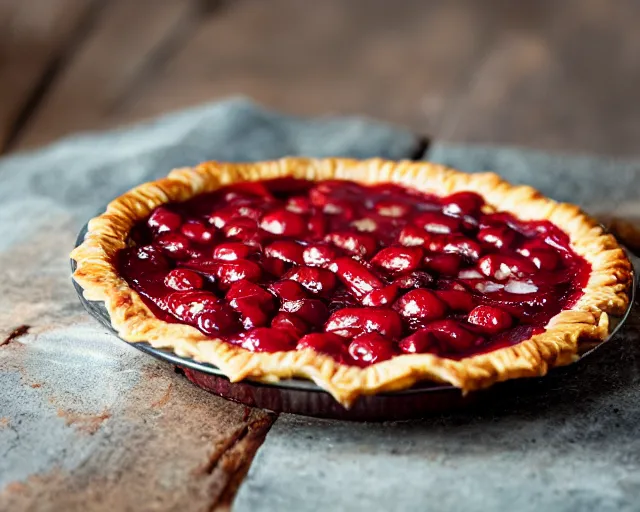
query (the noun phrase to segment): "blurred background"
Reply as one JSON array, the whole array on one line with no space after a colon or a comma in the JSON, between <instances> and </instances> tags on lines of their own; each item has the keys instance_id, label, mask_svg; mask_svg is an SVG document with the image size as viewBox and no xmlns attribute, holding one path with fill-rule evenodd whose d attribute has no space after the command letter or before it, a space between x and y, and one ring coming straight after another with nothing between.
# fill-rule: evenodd
<instances>
[{"instance_id":1,"label":"blurred background","mask_svg":"<svg viewBox=\"0 0 640 512\"><path fill-rule=\"evenodd\" d=\"M640 29L640 2L633 0L433 0L0 0L0 148L3 153L38 146L75 131L111 128L173 110L233 95L246 95L271 108L299 115L360 114L410 127L417 132L450 141L495 144L512 144L549 150L575 151L626 156L640 154Z\"/></svg>"}]
</instances>

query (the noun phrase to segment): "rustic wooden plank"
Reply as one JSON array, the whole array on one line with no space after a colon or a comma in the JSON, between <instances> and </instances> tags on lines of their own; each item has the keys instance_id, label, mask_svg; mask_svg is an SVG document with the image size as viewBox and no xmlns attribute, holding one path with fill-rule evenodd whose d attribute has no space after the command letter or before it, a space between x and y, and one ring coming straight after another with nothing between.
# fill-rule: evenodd
<instances>
[{"instance_id":1,"label":"rustic wooden plank","mask_svg":"<svg viewBox=\"0 0 640 512\"><path fill-rule=\"evenodd\" d=\"M517 144L552 150L574 150L621 155L638 155L638 141L640 137L640 105L634 98L640 78L637 56L640 52L640 36L636 21L640 15L640 3L630 0L611 2L596 0L550 1L514 3L509 10L511 21L504 26L481 60L473 67L466 85L459 92L460 104L448 112L449 117L435 135L449 140L498 144Z\"/></svg>"},{"instance_id":2,"label":"rustic wooden plank","mask_svg":"<svg viewBox=\"0 0 640 512\"><path fill-rule=\"evenodd\" d=\"M182 50L153 81L127 113L130 118L145 117L162 111L236 94L244 94L270 106L297 114L313 115L330 113L363 114L411 126L420 132L433 133L442 118L450 92L466 76L465 68L478 59L478 48L490 36L491 24L486 22L485 8L473 2L425 2L410 0L395 2L391 10L385 0L343 2L338 0L317 2L312 6L292 0L278 0L273 3L250 1L234 2L202 24Z\"/></svg>"},{"instance_id":3,"label":"rustic wooden plank","mask_svg":"<svg viewBox=\"0 0 640 512\"><path fill-rule=\"evenodd\" d=\"M255 453L276 417L265 412L226 401L198 389L165 366L145 357L141 362L123 352L118 356L133 365L120 371L142 372L137 384L125 390L120 388L122 379L113 374L109 380L117 380L121 396L111 400L102 409L88 406L84 386L98 384L89 376L88 381L70 383L61 378L60 366L69 372L78 361L58 360L46 380L29 366L23 343L32 344L34 339L27 336L3 348L17 367L3 367L4 371L20 370L31 403L39 399L56 411L48 420L51 431L60 436L59 444L76 443L76 450L68 444L68 454L59 465L0 487L0 509L8 511L57 511L172 510L197 511L227 508ZM6 410L0 430L14 430L16 439L2 445L3 455L19 442L19 433L25 435L25 427L16 424L20 419ZM101 364L114 365L102 346ZM88 375L96 371L89 361L85 361ZM104 394L110 397L112 389L105 385ZM52 439L51 448L55 452L55 443Z\"/></svg>"},{"instance_id":4,"label":"rustic wooden plank","mask_svg":"<svg viewBox=\"0 0 640 512\"><path fill-rule=\"evenodd\" d=\"M130 87L135 88L141 79L138 73L148 71L145 65L156 57L156 52L162 52L165 44L175 44L172 38L188 29L192 19L199 11L197 1L172 0L110 0L96 26L44 99L41 108L33 116L15 147L20 148L32 147L69 133L80 130L95 129L113 125L113 112Z\"/></svg>"},{"instance_id":5,"label":"rustic wooden plank","mask_svg":"<svg viewBox=\"0 0 640 512\"><path fill-rule=\"evenodd\" d=\"M21 148L30 147L75 130L108 127L148 117L168 110L235 94L247 94L268 105L301 114L313 114L330 112L363 113L416 127L423 132L432 132L443 112L442 98L458 79L461 71L447 62L472 63L477 50L471 42L484 38L488 28L475 21L484 11L472 3L452 6L441 2L428 5L415 0L402 2L391 12L393 24L405 27L406 39L399 39L389 23L388 4L382 1L345 3L331 0L314 5L314 14L310 18L307 7L299 2L279 1L274 9L261 2L236 2L215 10L215 16L204 16L203 7L217 2L197 2L163 39L177 32L184 34L185 46L173 45L177 52L175 58L165 51L166 62L151 56L137 40L125 46L110 42L110 37L116 39L126 23L137 26L144 8L131 4L111 6L91 38L68 69L19 144ZM425 92L419 80L403 78L402 73L417 62L430 71L429 89ZM463 35L450 41L445 55L438 51L440 42L457 29ZM108 69L109 80L92 79L99 61L101 69ZM418 97L418 106L406 101L407 97ZM171 16L153 14L154 18L166 20ZM101 61L101 53L108 53L107 63ZM116 17L114 10L127 12Z\"/></svg>"},{"instance_id":6,"label":"rustic wooden plank","mask_svg":"<svg viewBox=\"0 0 640 512\"><path fill-rule=\"evenodd\" d=\"M0 94L0 148L5 146L19 127L21 113L29 106L29 102L37 100L39 90L55 72L57 66L72 50L71 46L82 34L82 30L90 20L91 14L98 6L98 2L86 0L8 0L0 3Z\"/></svg>"},{"instance_id":7,"label":"rustic wooden plank","mask_svg":"<svg viewBox=\"0 0 640 512\"><path fill-rule=\"evenodd\" d=\"M480 4L472 0L423 2L418 0L395 2L391 10L386 0L328 0L310 5L293 0L256 1L241 0L219 6L217 2L159 2L114 0L96 33L74 61L19 145L26 148L76 130L110 127L190 105L235 94L246 94L272 107L299 114L315 115L329 113L363 114L402 124L445 140L503 144L636 155L640 114L634 91L640 72L634 61L640 46L640 36L633 23L640 13L640 4L632 0L542 1L509 2L492 0ZM218 5L214 16L204 16L202 5Z\"/></svg>"},{"instance_id":8,"label":"rustic wooden plank","mask_svg":"<svg viewBox=\"0 0 640 512\"><path fill-rule=\"evenodd\" d=\"M311 13L294 0L280 0L268 6L258 2L243 2L207 23L137 105L140 115L156 112L168 103L171 108L181 106L187 97L196 101L240 92L281 109L302 114L361 113L408 125L437 139L502 144L517 144L549 149L566 149L636 155L640 128L640 105L635 99L635 85L640 82L640 70L635 57L640 52L640 34L634 24L640 13L640 3L623 0L612 5L601 0L558 2L551 1L510 3L499 0L484 2L396 2L391 10L386 2L324 2ZM179 89L182 95L170 94Z\"/></svg>"}]
</instances>

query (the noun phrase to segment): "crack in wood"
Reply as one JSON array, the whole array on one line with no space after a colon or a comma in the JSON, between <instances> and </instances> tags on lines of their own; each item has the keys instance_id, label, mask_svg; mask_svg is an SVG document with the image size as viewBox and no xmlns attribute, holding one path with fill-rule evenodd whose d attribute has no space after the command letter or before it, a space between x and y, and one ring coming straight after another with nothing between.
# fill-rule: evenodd
<instances>
[{"instance_id":1,"label":"crack in wood","mask_svg":"<svg viewBox=\"0 0 640 512\"><path fill-rule=\"evenodd\" d=\"M21 325L12 330L8 336L3 339L5 340L0 341L0 347L8 344L14 340L24 335L29 332L30 326L28 325Z\"/></svg>"},{"instance_id":2,"label":"crack in wood","mask_svg":"<svg viewBox=\"0 0 640 512\"><path fill-rule=\"evenodd\" d=\"M430 147L432 139L429 137L424 135L422 136L418 136L418 139L416 148L413 152L409 157L410 160L415 161L419 161L425 158L427 152Z\"/></svg>"},{"instance_id":3,"label":"crack in wood","mask_svg":"<svg viewBox=\"0 0 640 512\"><path fill-rule=\"evenodd\" d=\"M232 502L240 485L247 473L257 451L264 441L271 427L277 418L277 414L267 413L261 415L238 430L220 447L210 456L207 464L202 468L201 472L217 476L214 480L215 484L212 491L210 512L220 512L230 510Z\"/></svg>"},{"instance_id":4,"label":"crack in wood","mask_svg":"<svg viewBox=\"0 0 640 512\"><path fill-rule=\"evenodd\" d=\"M89 414L87 415L64 410L59 408L57 411L57 416L64 419L66 426L75 426L79 431L93 436L101 426L103 422L111 417L111 413L106 408L99 414Z\"/></svg>"},{"instance_id":5,"label":"crack in wood","mask_svg":"<svg viewBox=\"0 0 640 512\"><path fill-rule=\"evenodd\" d=\"M169 383L169 384L163 395L158 400L154 401L151 405L152 408L160 408L165 406L169 401L171 397L172 387L173 389L173 383Z\"/></svg>"},{"instance_id":6,"label":"crack in wood","mask_svg":"<svg viewBox=\"0 0 640 512\"><path fill-rule=\"evenodd\" d=\"M8 132L7 137L0 147L0 154L10 151L16 144L26 128L30 119L40 106L53 84L80 47L82 43L90 33L107 3L107 0L91 0L90 6L78 25L58 51L50 60L37 81L33 89L20 109Z\"/></svg>"}]
</instances>

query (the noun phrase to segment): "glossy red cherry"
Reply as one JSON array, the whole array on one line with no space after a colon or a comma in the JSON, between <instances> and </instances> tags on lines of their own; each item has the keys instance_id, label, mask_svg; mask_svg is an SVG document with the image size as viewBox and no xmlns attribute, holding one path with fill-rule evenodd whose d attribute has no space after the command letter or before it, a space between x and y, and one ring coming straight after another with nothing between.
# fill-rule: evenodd
<instances>
[{"instance_id":1,"label":"glossy red cherry","mask_svg":"<svg viewBox=\"0 0 640 512\"><path fill-rule=\"evenodd\" d=\"M281 259L265 257L266 258L262 258L261 263L263 268L266 273L279 278L283 277L284 275L289 269L291 265Z\"/></svg>"},{"instance_id":2,"label":"glossy red cherry","mask_svg":"<svg viewBox=\"0 0 640 512\"><path fill-rule=\"evenodd\" d=\"M427 239L424 244L426 250L432 253L442 253L445 249L446 245L450 242L456 240L462 236L454 234L450 235L431 233L427 233ZM449 252L455 252L454 250Z\"/></svg>"},{"instance_id":3,"label":"glossy red cherry","mask_svg":"<svg viewBox=\"0 0 640 512\"><path fill-rule=\"evenodd\" d=\"M554 248L563 252L571 251L571 245L569 236L556 226L548 221L532 221L527 223L526 228L522 230L525 236L537 236L543 239L546 243Z\"/></svg>"},{"instance_id":4,"label":"glossy red cherry","mask_svg":"<svg viewBox=\"0 0 640 512\"><path fill-rule=\"evenodd\" d=\"M471 292L472 288L463 281L459 279L454 279L442 278L437 280L434 287L438 290L451 290Z\"/></svg>"},{"instance_id":5,"label":"glossy red cherry","mask_svg":"<svg viewBox=\"0 0 640 512\"><path fill-rule=\"evenodd\" d=\"M255 220L248 218L237 218L231 220L225 224L223 230L226 237L243 241L256 235L258 230L257 225Z\"/></svg>"},{"instance_id":6,"label":"glossy red cherry","mask_svg":"<svg viewBox=\"0 0 640 512\"><path fill-rule=\"evenodd\" d=\"M270 312L274 310L274 299L271 294L259 285L250 281L245 279L241 279L232 283L227 292L224 298L229 302L241 298L249 298L258 302L265 311Z\"/></svg>"},{"instance_id":7,"label":"glossy red cherry","mask_svg":"<svg viewBox=\"0 0 640 512\"><path fill-rule=\"evenodd\" d=\"M424 265L427 269L438 273L443 276L455 276L457 275L462 263L462 258L459 254L451 253L443 253L441 254L430 254L424 257Z\"/></svg>"},{"instance_id":8,"label":"glossy red cherry","mask_svg":"<svg viewBox=\"0 0 640 512\"><path fill-rule=\"evenodd\" d=\"M213 258L225 261L232 261L246 258L251 254L255 252L255 249L241 242L228 242L217 245L213 252Z\"/></svg>"},{"instance_id":9,"label":"glossy red cherry","mask_svg":"<svg viewBox=\"0 0 640 512\"><path fill-rule=\"evenodd\" d=\"M350 292L357 298L362 298L370 292L383 286L383 282L376 276L362 263L347 257L342 257L337 259L331 264L330 268L345 285Z\"/></svg>"},{"instance_id":10,"label":"glossy red cherry","mask_svg":"<svg viewBox=\"0 0 640 512\"><path fill-rule=\"evenodd\" d=\"M243 279L256 282L260 279L262 272L260 266L253 262L248 260L241 259L241 260L219 263L215 272L220 284L224 286L229 285L234 282Z\"/></svg>"},{"instance_id":11,"label":"glossy red cherry","mask_svg":"<svg viewBox=\"0 0 640 512\"><path fill-rule=\"evenodd\" d=\"M313 327L319 327L326 321L329 316L329 311L326 305L321 301L317 299L301 299L303 300L289 301L284 301L281 306L281 310L296 315Z\"/></svg>"},{"instance_id":12,"label":"glossy red cherry","mask_svg":"<svg viewBox=\"0 0 640 512\"><path fill-rule=\"evenodd\" d=\"M288 330L265 327L259 327L253 329L246 333L240 335L238 342L241 347L253 352L275 352L292 350L296 344L296 339Z\"/></svg>"},{"instance_id":13,"label":"glossy red cherry","mask_svg":"<svg viewBox=\"0 0 640 512\"><path fill-rule=\"evenodd\" d=\"M478 243L468 238L460 236L456 236L447 241L443 249L443 252L448 253L452 253L461 255L464 258L470 261L477 261L482 253L482 249Z\"/></svg>"},{"instance_id":14,"label":"glossy red cherry","mask_svg":"<svg viewBox=\"0 0 640 512\"><path fill-rule=\"evenodd\" d=\"M476 237L479 241L491 246L493 246L499 249L505 249L511 247L515 241L516 237L516 233L507 226L502 226L498 227L487 227L479 231Z\"/></svg>"},{"instance_id":15,"label":"glossy red cherry","mask_svg":"<svg viewBox=\"0 0 640 512\"><path fill-rule=\"evenodd\" d=\"M237 217L245 217L253 220L258 221L264 212L262 209L253 205L249 205L245 204L245 205L236 206L234 216Z\"/></svg>"},{"instance_id":16,"label":"glossy red cherry","mask_svg":"<svg viewBox=\"0 0 640 512\"><path fill-rule=\"evenodd\" d=\"M271 320L271 327L288 330L291 334L297 338L299 338L309 331L309 325L300 317L292 313L284 312L280 312Z\"/></svg>"},{"instance_id":17,"label":"glossy red cherry","mask_svg":"<svg viewBox=\"0 0 640 512\"><path fill-rule=\"evenodd\" d=\"M543 240L539 238L532 238L524 241L521 246L517 250L517 252L526 257L530 256L531 252L535 250L546 251L550 250L555 252L555 249Z\"/></svg>"},{"instance_id":18,"label":"glossy red cherry","mask_svg":"<svg viewBox=\"0 0 640 512\"><path fill-rule=\"evenodd\" d=\"M286 262L301 265L303 262L303 253L304 247L294 241L284 240L277 240L268 245L265 250L265 254L270 257L279 259Z\"/></svg>"},{"instance_id":19,"label":"glossy red cherry","mask_svg":"<svg viewBox=\"0 0 640 512\"><path fill-rule=\"evenodd\" d=\"M380 250L371 261L373 264L383 268L392 273L405 272L409 272L418 269L422 264L423 251L421 247L413 246L415 247L390 247Z\"/></svg>"},{"instance_id":20,"label":"glossy red cherry","mask_svg":"<svg viewBox=\"0 0 640 512\"><path fill-rule=\"evenodd\" d=\"M255 327L260 327L268 325L270 323L271 317L270 316L259 301L250 297L241 298L233 299L229 304L232 308L238 312L240 316L242 324L246 331Z\"/></svg>"},{"instance_id":21,"label":"glossy red cherry","mask_svg":"<svg viewBox=\"0 0 640 512\"><path fill-rule=\"evenodd\" d=\"M425 330L434 334L441 348L445 352L460 352L469 350L481 343L483 339L465 329L461 325L455 321L450 319L445 319L432 322L425 326Z\"/></svg>"},{"instance_id":22,"label":"glossy red cherry","mask_svg":"<svg viewBox=\"0 0 640 512\"><path fill-rule=\"evenodd\" d=\"M349 221L353 220L355 216L355 210L348 201L343 201L334 199L330 199L322 208L322 213L326 215L338 216L343 219Z\"/></svg>"},{"instance_id":23,"label":"glossy red cherry","mask_svg":"<svg viewBox=\"0 0 640 512\"><path fill-rule=\"evenodd\" d=\"M291 212L298 214L306 214L310 213L311 209L311 204L310 200L306 197L302 196L296 196L288 199L286 205L286 209Z\"/></svg>"},{"instance_id":24,"label":"glossy red cherry","mask_svg":"<svg viewBox=\"0 0 640 512\"><path fill-rule=\"evenodd\" d=\"M522 256L514 255L510 256L497 253L483 256L478 263L478 269L483 275L499 280L504 280L514 276L520 277L533 274L537 271L537 267L531 262Z\"/></svg>"},{"instance_id":25,"label":"glossy red cherry","mask_svg":"<svg viewBox=\"0 0 640 512\"><path fill-rule=\"evenodd\" d=\"M311 189L308 194L311 204L317 207L324 207L331 199L331 190L325 183L316 186Z\"/></svg>"},{"instance_id":26,"label":"glossy red cherry","mask_svg":"<svg viewBox=\"0 0 640 512\"><path fill-rule=\"evenodd\" d=\"M370 217L365 217L355 220L350 223L350 226L359 232L368 233L375 233L380 226L376 220Z\"/></svg>"},{"instance_id":27,"label":"glossy red cherry","mask_svg":"<svg viewBox=\"0 0 640 512\"><path fill-rule=\"evenodd\" d=\"M307 224L307 228L311 239L320 239L324 237L327 231L327 220L325 216L321 212L317 212L310 217Z\"/></svg>"},{"instance_id":28,"label":"glossy red cherry","mask_svg":"<svg viewBox=\"0 0 640 512\"><path fill-rule=\"evenodd\" d=\"M504 289L479 297L480 302L487 305L495 306L506 311L512 316L520 320L525 320L529 322L547 310L552 310L558 307L558 301L559 297L550 292L537 291L528 293L512 293L506 290L506 285Z\"/></svg>"},{"instance_id":29,"label":"glossy red cherry","mask_svg":"<svg viewBox=\"0 0 640 512\"><path fill-rule=\"evenodd\" d=\"M200 259L191 259L180 262L181 267L196 271L207 282L213 284L217 282L217 270L219 262L214 260Z\"/></svg>"},{"instance_id":30,"label":"glossy red cherry","mask_svg":"<svg viewBox=\"0 0 640 512\"><path fill-rule=\"evenodd\" d=\"M393 283L402 289L423 288L428 288L433 284L434 280L432 276L428 272L422 271L415 271L399 277L394 280Z\"/></svg>"},{"instance_id":31,"label":"glossy red cherry","mask_svg":"<svg viewBox=\"0 0 640 512\"><path fill-rule=\"evenodd\" d=\"M194 323L198 315L206 311L215 311L219 310L220 300L212 293L202 290L193 290L195 291L173 292L167 296L166 301L169 310L179 319L188 323Z\"/></svg>"},{"instance_id":32,"label":"glossy red cherry","mask_svg":"<svg viewBox=\"0 0 640 512\"><path fill-rule=\"evenodd\" d=\"M195 260L204 258L209 256L208 252L203 251L202 249L190 247L188 251L189 257L190 259Z\"/></svg>"},{"instance_id":33,"label":"glossy red cherry","mask_svg":"<svg viewBox=\"0 0 640 512\"><path fill-rule=\"evenodd\" d=\"M424 321L432 321L444 317L447 311L446 304L441 301L436 294L428 290L419 288L410 291L401 297L394 305L394 309L401 315L406 318L415 318Z\"/></svg>"},{"instance_id":34,"label":"glossy red cherry","mask_svg":"<svg viewBox=\"0 0 640 512\"><path fill-rule=\"evenodd\" d=\"M272 194L264 183L247 181L233 184L226 187L224 198L226 202L249 201L274 199L273 198Z\"/></svg>"},{"instance_id":35,"label":"glossy red cherry","mask_svg":"<svg viewBox=\"0 0 640 512\"><path fill-rule=\"evenodd\" d=\"M196 320L198 329L205 334L210 336L227 335L237 330L238 326L233 310L225 304L218 304L203 311L198 315Z\"/></svg>"},{"instance_id":36,"label":"glossy red cherry","mask_svg":"<svg viewBox=\"0 0 640 512\"><path fill-rule=\"evenodd\" d=\"M416 226L408 225L403 227L398 236L398 241L401 245L410 247L413 246L426 246L429 240L429 234L421 228Z\"/></svg>"},{"instance_id":37,"label":"glossy red cherry","mask_svg":"<svg viewBox=\"0 0 640 512\"><path fill-rule=\"evenodd\" d=\"M473 216L478 214L485 201L481 196L473 192L468 192L458 192L443 198L442 202L443 206L443 212L448 215L459 216L468 215Z\"/></svg>"},{"instance_id":38,"label":"glossy red cherry","mask_svg":"<svg viewBox=\"0 0 640 512\"><path fill-rule=\"evenodd\" d=\"M351 308L360 307L360 303L347 289L342 287L337 289L330 298L328 306L331 313L344 308Z\"/></svg>"},{"instance_id":39,"label":"glossy red cherry","mask_svg":"<svg viewBox=\"0 0 640 512\"><path fill-rule=\"evenodd\" d=\"M402 332L402 321L399 315L391 309L383 308L346 308L334 312L330 317L325 326L325 331L334 333L344 337L352 337L365 332L377 332L386 337L393 339L398 338Z\"/></svg>"},{"instance_id":40,"label":"glossy red cherry","mask_svg":"<svg viewBox=\"0 0 640 512\"><path fill-rule=\"evenodd\" d=\"M381 200L376 203L375 209L379 215L387 217L397 218L401 218L407 216L411 210L410 206L401 202L392 200Z\"/></svg>"},{"instance_id":41,"label":"glossy red cherry","mask_svg":"<svg viewBox=\"0 0 640 512\"><path fill-rule=\"evenodd\" d=\"M252 196L251 198L257 198L263 200L270 200L274 199L271 190L265 183L258 181L245 181L247 182L236 183L228 188L239 195Z\"/></svg>"},{"instance_id":42,"label":"glossy red cherry","mask_svg":"<svg viewBox=\"0 0 640 512\"><path fill-rule=\"evenodd\" d=\"M293 280L299 283L308 290L319 295L327 295L336 287L336 279L333 273L328 270L320 268L303 266L294 268L284 275L284 278Z\"/></svg>"},{"instance_id":43,"label":"glossy red cherry","mask_svg":"<svg viewBox=\"0 0 640 512\"><path fill-rule=\"evenodd\" d=\"M169 261L158 248L149 245L147 246L142 246L134 250L135 258L127 259L127 266L132 270L141 274L144 274L150 272L166 270L169 266Z\"/></svg>"},{"instance_id":44,"label":"glossy red cherry","mask_svg":"<svg viewBox=\"0 0 640 512\"><path fill-rule=\"evenodd\" d=\"M173 233L169 232L161 235L156 239L155 243L162 248L164 253L174 259L185 259L190 257L190 248L189 241L185 236L178 233Z\"/></svg>"},{"instance_id":45,"label":"glossy red cherry","mask_svg":"<svg viewBox=\"0 0 640 512\"><path fill-rule=\"evenodd\" d=\"M307 298L308 296L305 288L299 283L295 281L287 279L285 279L273 283L269 285L269 290L279 298L285 301L295 301Z\"/></svg>"},{"instance_id":46,"label":"glossy red cherry","mask_svg":"<svg viewBox=\"0 0 640 512\"><path fill-rule=\"evenodd\" d=\"M561 263L562 259L559 252L554 247L539 239L532 239L524 242L517 252L531 260L539 269L549 271L555 270Z\"/></svg>"},{"instance_id":47,"label":"glossy red cherry","mask_svg":"<svg viewBox=\"0 0 640 512\"><path fill-rule=\"evenodd\" d=\"M511 317L507 312L496 307L481 305L475 308L469 313L468 322L478 328L483 332L489 334L496 334L504 331L508 329L512 326L513 321Z\"/></svg>"},{"instance_id":48,"label":"glossy red cherry","mask_svg":"<svg viewBox=\"0 0 640 512\"><path fill-rule=\"evenodd\" d=\"M310 333L302 337L298 342L296 346L296 350L312 349L317 352L327 354L333 356L339 361L343 361L346 350L344 338L331 333Z\"/></svg>"},{"instance_id":49,"label":"glossy red cherry","mask_svg":"<svg viewBox=\"0 0 640 512\"><path fill-rule=\"evenodd\" d=\"M348 350L350 356L357 362L364 365L372 364L390 359L395 355L393 345L388 339L377 333L371 332L361 334L355 337L349 345Z\"/></svg>"},{"instance_id":50,"label":"glossy red cherry","mask_svg":"<svg viewBox=\"0 0 640 512\"><path fill-rule=\"evenodd\" d=\"M277 210L268 213L263 216L260 222L260 228L272 234L290 237L300 237L306 233L307 223L303 216L286 210Z\"/></svg>"},{"instance_id":51,"label":"glossy red cherry","mask_svg":"<svg viewBox=\"0 0 640 512\"><path fill-rule=\"evenodd\" d=\"M351 255L359 257L364 257L373 255L377 248L377 243L376 239L373 235L366 233L342 232L334 232L327 235L326 240Z\"/></svg>"},{"instance_id":52,"label":"glossy red cherry","mask_svg":"<svg viewBox=\"0 0 640 512\"><path fill-rule=\"evenodd\" d=\"M460 230L460 221L457 217L448 216L438 212L425 212L420 214L413 219L414 224L419 227L430 233L443 234L449 234L454 233Z\"/></svg>"},{"instance_id":53,"label":"glossy red cherry","mask_svg":"<svg viewBox=\"0 0 640 512\"><path fill-rule=\"evenodd\" d=\"M314 244L309 244L303 251L303 260L306 265L311 266L325 266L331 263L337 256L337 251L332 247L325 244L316 243Z\"/></svg>"},{"instance_id":54,"label":"glossy red cherry","mask_svg":"<svg viewBox=\"0 0 640 512\"><path fill-rule=\"evenodd\" d=\"M178 230L182 223L182 219L180 215L164 207L158 207L153 212L148 219L147 224L155 233L162 233L169 232Z\"/></svg>"},{"instance_id":55,"label":"glossy red cherry","mask_svg":"<svg viewBox=\"0 0 640 512\"><path fill-rule=\"evenodd\" d=\"M392 305L397 296L400 288L395 284L391 284L382 288L373 290L366 294L362 299L362 304L365 306L375 307Z\"/></svg>"},{"instance_id":56,"label":"glossy red cherry","mask_svg":"<svg viewBox=\"0 0 640 512\"><path fill-rule=\"evenodd\" d=\"M229 221L234 217L235 213L235 208L225 208L227 209L218 210L214 212L208 216L208 223L218 229L224 228Z\"/></svg>"},{"instance_id":57,"label":"glossy red cherry","mask_svg":"<svg viewBox=\"0 0 640 512\"><path fill-rule=\"evenodd\" d=\"M203 222L192 220L181 225L180 232L187 238L193 242L202 245L210 244L214 241L215 233L215 229L211 227L206 226Z\"/></svg>"},{"instance_id":58,"label":"glossy red cherry","mask_svg":"<svg viewBox=\"0 0 640 512\"><path fill-rule=\"evenodd\" d=\"M534 250L529 251L528 257L534 264L538 269L549 271L553 271L559 266L561 259L558 253L552 250Z\"/></svg>"},{"instance_id":59,"label":"glossy red cherry","mask_svg":"<svg viewBox=\"0 0 640 512\"><path fill-rule=\"evenodd\" d=\"M505 212L495 212L493 213L480 215L478 221L478 225L480 229L484 229L488 227L500 227L507 226L516 231L522 233L522 225L512 214Z\"/></svg>"},{"instance_id":60,"label":"glossy red cherry","mask_svg":"<svg viewBox=\"0 0 640 512\"><path fill-rule=\"evenodd\" d=\"M167 287L177 291L184 291L198 289L202 288L204 283L202 277L195 272L187 269L174 269L165 276L164 283Z\"/></svg>"},{"instance_id":61,"label":"glossy red cherry","mask_svg":"<svg viewBox=\"0 0 640 512\"><path fill-rule=\"evenodd\" d=\"M398 344L399 349L404 353L409 354L436 352L438 348L438 343L437 339L433 333L426 329L421 329L402 339Z\"/></svg>"},{"instance_id":62,"label":"glossy red cherry","mask_svg":"<svg viewBox=\"0 0 640 512\"><path fill-rule=\"evenodd\" d=\"M450 310L454 311L465 312L465 313L471 311L476 305L475 301L472 294L466 291L456 290L436 290L436 294L440 300L446 304Z\"/></svg>"}]
</instances>

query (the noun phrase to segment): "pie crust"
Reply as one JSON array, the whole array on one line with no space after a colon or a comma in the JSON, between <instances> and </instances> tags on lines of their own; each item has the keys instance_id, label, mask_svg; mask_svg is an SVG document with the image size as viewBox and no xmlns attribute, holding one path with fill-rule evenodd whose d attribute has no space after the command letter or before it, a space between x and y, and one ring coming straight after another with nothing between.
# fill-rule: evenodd
<instances>
[{"instance_id":1,"label":"pie crust","mask_svg":"<svg viewBox=\"0 0 640 512\"><path fill-rule=\"evenodd\" d=\"M233 382L245 379L268 382L297 377L311 379L347 408L359 395L404 389L424 380L451 384L466 392L488 387L496 382L522 377L543 376L551 367L566 365L580 358L581 343L604 339L609 333L609 315L620 315L627 309L632 278L631 264L613 236L605 233L600 225L575 206L550 200L529 186L513 186L492 173L467 174L428 162L371 160L287 158L275 161L242 164L207 162L192 168L175 169L165 178L138 186L111 202L104 213L90 221L84 242L70 254L78 265L73 277L83 289L86 300L103 301L120 338L130 342L146 342L157 348L170 349L179 355L217 366ZM573 250L591 264L592 270L583 295L571 309L562 311L551 319L543 332L515 345L457 360L430 354L403 355L363 368L341 364L332 358L309 349L270 353L249 351L221 340L209 338L192 326L159 320L116 270L113 261L117 252L127 246L128 235L134 224L144 219L159 205L170 202L180 202L235 182L264 180L290 176L310 180L344 179L364 183L397 183L440 196L460 191L474 191L499 210L509 212L523 220L550 220L570 237Z\"/></svg>"}]
</instances>

